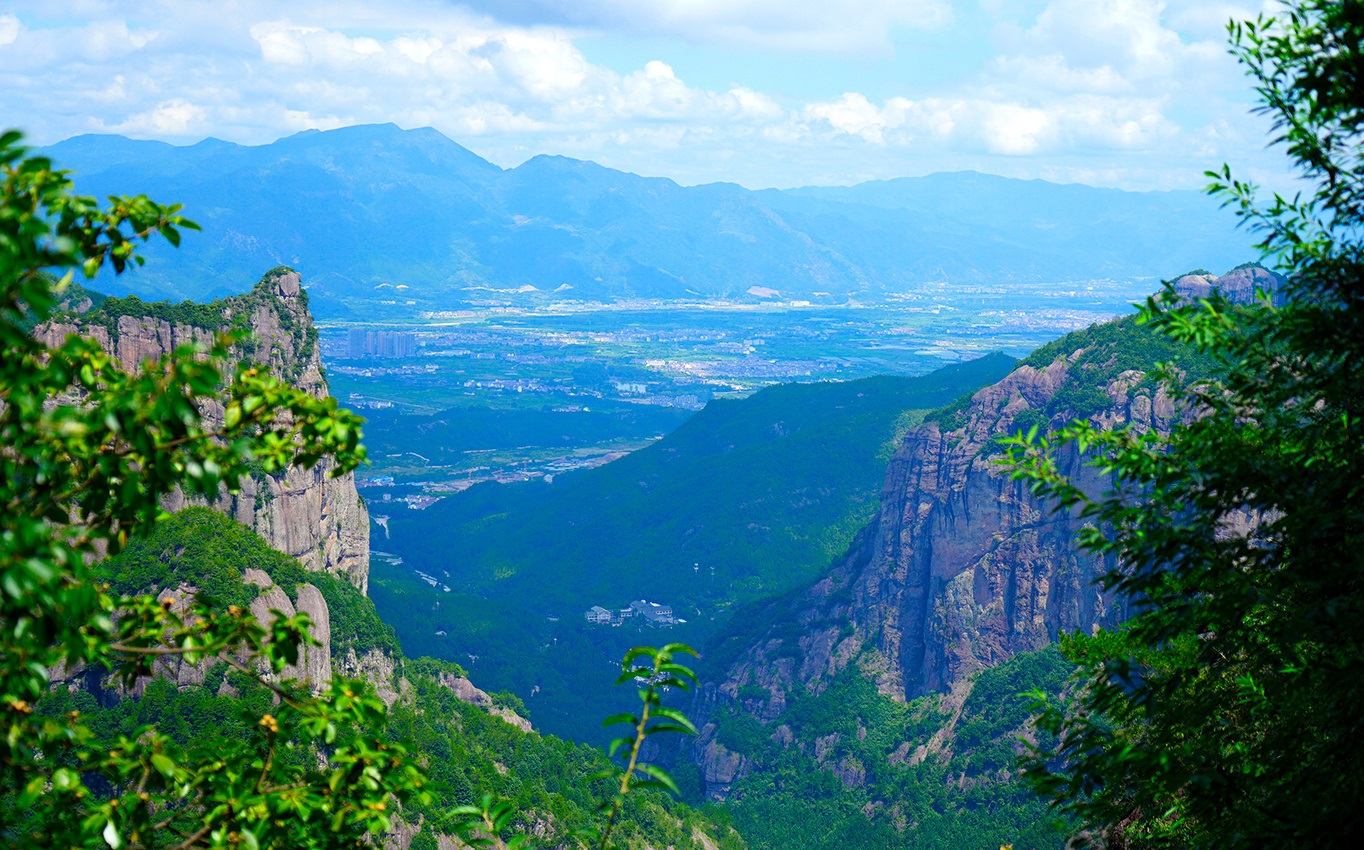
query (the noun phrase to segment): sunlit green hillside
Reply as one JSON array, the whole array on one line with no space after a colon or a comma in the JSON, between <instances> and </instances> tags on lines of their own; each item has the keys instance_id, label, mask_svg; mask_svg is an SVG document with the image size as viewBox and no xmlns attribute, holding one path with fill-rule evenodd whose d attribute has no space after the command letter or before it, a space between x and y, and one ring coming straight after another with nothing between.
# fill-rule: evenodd
<instances>
[{"instance_id":1,"label":"sunlit green hillside","mask_svg":"<svg viewBox=\"0 0 1364 850\"><path fill-rule=\"evenodd\" d=\"M371 591L384 618L395 625L408 651L461 660L493 687L512 690L526 700L536 724L559 734L596 737L594 695L610 675L610 660L639 637L630 627L587 626L582 613L594 605L617 609L640 597L671 605L687 624L671 629L672 637L701 645L736 604L778 593L809 581L844 551L875 509L893 439L919 412L936 407L1005 375L1014 362L1002 354L914 378L882 377L850 382L772 386L744 400L717 400L659 443L601 468L525 485L481 485L423 511L400 511L390 519L391 539L376 531L373 547L402 557L399 567L375 561ZM438 581L433 588L415 574L418 569Z\"/></svg>"},{"instance_id":2,"label":"sunlit green hillside","mask_svg":"<svg viewBox=\"0 0 1364 850\"><path fill-rule=\"evenodd\" d=\"M435 850L444 814L453 806L476 803L484 793L511 802L520 813L513 831L530 831L533 824L541 825L526 847L564 846L571 832L597 824L596 806L610 785L586 779L607 764L600 750L521 730L485 710L461 701L441 680L465 674L458 664L403 657L390 628L377 617L373 604L351 585L328 574L305 572L295 560L271 549L253 531L208 508L189 508L158 524L150 537L134 539L126 550L98 567L104 578L120 592L149 592L192 584L219 604L246 604L261 591L241 580L246 569L264 570L291 598L307 582L321 589L330 612L331 646L335 659L350 651L382 653L392 665L400 692L389 712L389 734L413 748L438 789L433 801L410 803L402 812L406 822L438 825L419 834L410 846L415 850ZM153 723L180 748L212 748L215 742L249 737L259 717L271 711L273 694L221 663L210 668L202 684L187 684L162 677L149 683L140 699L121 699L113 692L91 687L101 676L85 677L86 689L57 689L37 707L52 717L76 710L89 718L96 735L111 742ZM736 834L661 793L643 791L632 803L619 833L625 846L702 847L697 830L708 833L726 850L741 850L743 844ZM603 694L618 710L628 707L633 695L621 689ZM493 694L494 704L519 707L511 695ZM279 757L310 760L316 754L290 750Z\"/></svg>"}]
</instances>

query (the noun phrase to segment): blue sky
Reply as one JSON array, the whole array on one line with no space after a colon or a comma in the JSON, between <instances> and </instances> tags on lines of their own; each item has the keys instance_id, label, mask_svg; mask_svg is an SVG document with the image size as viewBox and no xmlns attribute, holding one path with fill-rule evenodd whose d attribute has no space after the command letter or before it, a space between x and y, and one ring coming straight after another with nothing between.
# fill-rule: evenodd
<instances>
[{"instance_id":1,"label":"blue sky","mask_svg":"<svg viewBox=\"0 0 1364 850\"><path fill-rule=\"evenodd\" d=\"M1141 189L1199 187L1204 170L1228 161L1242 174L1276 187L1287 183L1282 156L1267 150L1264 120L1250 115L1251 88L1225 48L1225 21L1273 9L1272 0L534 0L290 0L145 0L133 3L98 0L25 0L0 8L0 115L41 144L92 131L188 143L210 136L256 145L304 129L390 121L404 127L432 126L496 163L510 167L538 153L562 154L689 184L724 179L754 188L846 183L969 168L1011 176Z\"/></svg>"}]
</instances>

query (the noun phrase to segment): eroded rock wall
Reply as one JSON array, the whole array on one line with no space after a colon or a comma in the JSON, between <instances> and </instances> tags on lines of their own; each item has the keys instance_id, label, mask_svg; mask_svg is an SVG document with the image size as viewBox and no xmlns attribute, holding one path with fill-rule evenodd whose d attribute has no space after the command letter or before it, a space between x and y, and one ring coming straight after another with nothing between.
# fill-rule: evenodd
<instances>
[{"instance_id":1,"label":"eroded rock wall","mask_svg":"<svg viewBox=\"0 0 1364 850\"><path fill-rule=\"evenodd\" d=\"M854 661L885 695L901 700L949 688L954 681L1020 652L1043 647L1063 632L1116 624L1127 616L1124 607L1094 584L1113 564L1079 550L1074 541L1082 523L1071 513L1058 513L996 466L995 437L1011 432L1021 412L1045 409L1066 378L1074 358L1061 357L1042 369L1024 366L974 395L960 425L949 430L931 421L908 433L889 465L878 514L860 534L847 556L819 581L794 600L783 615L803 624L796 648L787 645L791 638L769 637L750 646L719 686L721 693L737 700L740 688L757 684L768 697L745 707L760 720L772 720L784 710L787 694L799 686L819 694L828 680ZM1163 390L1132 390L1142 375L1125 372L1104 388L1113 405L1093 418L1106 423L1130 422L1143 429L1167 431L1179 414ZM1072 451L1061 455L1061 469L1096 491L1102 486Z\"/></svg>"},{"instance_id":2,"label":"eroded rock wall","mask_svg":"<svg viewBox=\"0 0 1364 850\"><path fill-rule=\"evenodd\" d=\"M278 614L287 618L303 612L310 617L309 634L320 645L300 647L299 663L287 666L279 675L270 672L264 662L258 662L258 668L270 681L295 680L307 683L314 692L323 692L329 685L332 677L330 612L321 592L311 584L299 585L293 599L262 570L252 568L245 571L241 580L260 589L260 594L250 603L250 612L267 629ZM127 689L106 670L82 665L71 668L61 666L48 670L51 687L91 692L103 705L128 697L141 698L146 688L155 678L168 680L181 690L204 685L211 670L224 662L217 658L207 658L195 664L186 663L180 654L157 656L152 663L152 675L138 677ZM180 616L185 616L199 588L189 584L181 584L173 589L163 589L156 596ZM219 694L235 692L225 679L219 687ZM246 658L239 656L238 661L245 663Z\"/></svg>"},{"instance_id":3,"label":"eroded rock wall","mask_svg":"<svg viewBox=\"0 0 1364 850\"><path fill-rule=\"evenodd\" d=\"M243 481L238 494L226 493L212 506L255 530L273 548L298 559L309 570L340 574L366 594L369 569L369 517L350 473L333 478L334 462L327 458L310 469L292 467L279 474L259 474ZM251 340L236 356L268 366L306 392L320 398L328 394L311 317L297 272L284 271L267 275L251 294L214 302L221 309L224 327L240 321L251 331ZM35 333L47 344L56 345L72 332L93 338L118 358L125 369L134 369L185 344L206 347L212 344L216 329L177 324L156 317L123 315L105 324L77 319L43 325ZM224 409L219 402L209 402L202 413L209 423L221 423ZM165 507L172 512L192 503L180 493L168 498Z\"/></svg>"}]
</instances>

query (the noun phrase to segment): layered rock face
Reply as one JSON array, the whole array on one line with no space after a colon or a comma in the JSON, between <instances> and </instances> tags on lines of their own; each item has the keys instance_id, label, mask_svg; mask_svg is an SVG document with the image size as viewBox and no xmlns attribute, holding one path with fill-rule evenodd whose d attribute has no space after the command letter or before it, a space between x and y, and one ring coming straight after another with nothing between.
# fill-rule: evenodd
<instances>
[{"instance_id":1,"label":"layered rock face","mask_svg":"<svg viewBox=\"0 0 1364 850\"><path fill-rule=\"evenodd\" d=\"M257 621L268 628L275 620L276 611L285 618L304 612L310 618L309 634L320 645L300 647L300 656L297 664L287 666L277 678L281 680L295 679L309 682L315 691L325 690L332 677L330 610L320 591L311 584L300 585L296 591L297 600L293 600L262 570L248 568L243 575L243 580L262 589L250 606L250 611Z\"/></svg>"},{"instance_id":2,"label":"layered rock face","mask_svg":"<svg viewBox=\"0 0 1364 850\"><path fill-rule=\"evenodd\" d=\"M898 701L949 690L977 670L1000 663L1016 653L1046 646L1060 633L1117 624L1127 617L1125 606L1094 584L1114 564L1079 550L1074 541L1081 522L1069 513L1057 513L998 467L997 436L1012 433L1021 413L1045 410L1072 370L1078 351L1042 367L1022 366L1002 381L978 391L955 423L927 422L908 434L890 463L878 513L858 537L848 554L822 579L772 615L776 623L800 623L798 632L778 626L750 647L706 695L711 700L736 702L764 724L777 720L798 688L817 695L849 665L874 682L879 692ZM1165 432L1179 414L1164 392L1134 388L1143 375L1126 372L1103 387L1112 404L1093 419ZM708 797L723 800L732 782L748 773L747 758L722 746L711 724L704 724L693 754L703 773ZM1104 489L1072 450L1061 455L1061 468L1093 493Z\"/></svg>"},{"instance_id":3,"label":"layered rock face","mask_svg":"<svg viewBox=\"0 0 1364 850\"><path fill-rule=\"evenodd\" d=\"M287 666L276 676L262 660L258 665L260 672L271 681L295 680L307 683L314 692L325 691L332 678L330 610L320 591L311 584L299 585L293 599L262 570L252 568L245 571L242 580L261 589L260 593L250 605L251 613L267 630L276 618L274 611L287 618L299 613L307 613L310 623L307 633L321 645L301 647L297 664ZM195 664L186 663L180 655L165 655L154 658L151 675L138 677L127 689L110 677L107 670L79 665L71 668L59 667L49 670L49 682L55 688L88 691L105 705L127 697L140 698L153 679L166 679L182 690L204 685L210 671L223 662L216 658L207 658ZM174 612L184 617L199 589L188 583L157 593L158 599L170 605ZM219 694L236 693L224 680L218 689ZM238 660L245 663L247 659L239 655Z\"/></svg>"},{"instance_id":4,"label":"layered rock face","mask_svg":"<svg viewBox=\"0 0 1364 850\"><path fill-rule=\"evenodd\" d=\"M369 565L369 518L351 474L331 478L334 463L327 458L310 469L291 467L282 473L260 474L244 480L238 494L225 494L212 506L255 530L271 547L298 559L307 569L341 574L363 592L367 592ZM297 272L281 270L268 274L251 293L213 303L223 316L220 327L241 324L251 331L251 340L236 356L268 367L319 399L328 394L310 312ZM37 329L38 338L53 346L73 332L93 338L130 370L186 344L208 347L219 327L203 327L150 316L121 315L98 322L98 313L91 313L92 318L50 323ZM214 401L203 412L208 423L221 422L223 407ZM179 494L170 498L165 508L173 512L191 503Z\"/></svg>"}]
</instances>

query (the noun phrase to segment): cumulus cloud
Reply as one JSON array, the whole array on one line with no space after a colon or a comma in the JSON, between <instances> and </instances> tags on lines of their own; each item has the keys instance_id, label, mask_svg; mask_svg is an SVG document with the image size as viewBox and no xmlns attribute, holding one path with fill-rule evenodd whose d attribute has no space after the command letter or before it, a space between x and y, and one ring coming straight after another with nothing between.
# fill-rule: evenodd
<instances>
[{"instance_id":1,"label":"cumulus cloud","mask_svg":"<svg viewBox=\"0 0 1364 850\"><path fill-rule=\"evenodd\" d=\"M1043 106L981 98L931 98L920 100L893 97L877 107L860 94L849 93L836 100L807 106L803 116L813 123L823 122L833 132L859 137L876 145L958 150L1010 157L1028 156L1077 148L1124 150L1148 145L1158 138L1175 136L1180 131L1162 114L1156 103L1087 95L1058 99Z\"/></svg>"},{"instance_id":2,"label":"cumulus cloud","mask_svg":"<svg viewBox=\"0 0 1364 850\"><path fill-rule=\"evenodd\" d=\"M1181 35L1165 18L1165 4L1149 0L1053 0L1024 22L1002 20L996 28L998 52L973 78L960 81L955 91L919 98L891 97L878 106L856 92L805 107L805 119L832 132L860 138L872 144L1016 158L1084 154L1115 157L1160 152L1167 157L1207 157L1218 152L1217 140L1253 138L1241 93L1244 88L1222 42ZM1255 10L1234 7L1238 16Z\"/></svg>"},{"instance_id":3,"label":"cumulus cloud","mask_svg":"<svg viewBox=\"0 0 1364 850\"><path fill-rule=\"evenodd\" d=\"M11 44L17 39L21 26L17 17L13 15L4 15L0 17L0 46Z\"/></svg>"},{"instance_id":4,"label":"cumulus cloud","mask_svg":"<svg viewBox=\"0 0 1364 850\"><path fill-rule=\"evenodd\" d=\"M166 137L182 137L188 134L203 131L206 112L204 108L181 99L177 98L156 105L154 108L130 116L125 121L109 128L115 132L143 136Z\"/></svg>"},{"instance_id":5,"label":"cumulus cloud","mask_svg":"<svg viewBox=\"0 0 1364 850\"><path fill-rule=\"evenodd\" d=\"M208 134L255 144L303 129L391 121L407 127L432 126L506 166L537 153L562 153L692 182L725 179L760 185L836 182L962 167L1035 175L1092 174L1127 185L1187 183L1218 158L1260 146L1257 125L1245 118L1245 86L1210 22L1219 16L1252 14L1260 1L1049 0L1020 18L1016 3L982 2L977 23L991 35L995 54L955 77L928 87L910 77L874 98L855 88L835 97L766 92L742 79L742 62L731 86L698 87L662 55L620 71L590 61L577 44L584 34L605 29L752 46L741 51L878 49L893 26L946 35L955 13L943 0L876 0L852 5L802 0L584 0L576 5L542 0L461 6L438 0L299 0L284 6L262 0L220 4L197 0L147 7L102 0L51 0L29 13L0 15L0 109L45 142L92 130L192 142ZM1118 164L1095 170L1096 156Z\"/></svg>"},{"instance_id":6,"label":"cumulus cloud","mask_svg":"<svg viewBox=\"0 0 1364 850\"><path fill-rule=\"evenodd\" d=\"M521 24L546 24L594 30L681 38L698 42L778 49L838 52L886 48L888 29L897 26L931 30L953 17L951 0L860 0L854 3L831 3L826 0L467 0L467 6L504 21Z\"/></svg>"}]
</instances>

